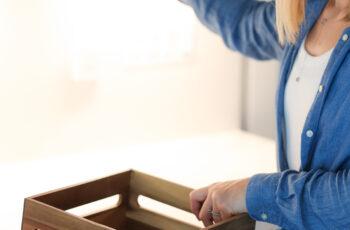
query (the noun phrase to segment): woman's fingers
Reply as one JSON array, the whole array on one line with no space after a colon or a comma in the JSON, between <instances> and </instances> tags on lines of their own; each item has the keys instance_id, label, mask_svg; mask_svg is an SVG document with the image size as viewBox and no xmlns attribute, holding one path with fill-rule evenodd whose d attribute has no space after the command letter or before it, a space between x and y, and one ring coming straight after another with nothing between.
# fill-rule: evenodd
<instances>
[{"instance_id":1,"label":"woman's fingers","mask_svg":"<svg viewBox=\"0 0 350 230\"><path fill-rule=\"evenodd\" d=\"M203 221L203 224L207 227L213 224L213 221L211 213L208 212L212 210L212 201L209 195L208 197L203 204L203 205L199 214L199 219Z\"/></svg>"},{"instance_id":2,"label":"woman's fingers","mask_svg":"<svg viewBox=\"0 0 350 230\"><path fill-rule=\"evenodd\" d=\"M217 223L221 222L223 220L222 217L222 213L217 204L214 199L212 202L213 209L212 210L212 217L214 222Z\"/></svg>"},{"instance_id":3,"label":"woman's fingers","mask_svg":"<svg viewBox=\"0 0 350 230\"><path fill-rule=\"evenodd\" d=\"M200 220L199 215L201 208L203 204L204 203L196 200L191 199L191 209L192 213L194 213L198 220Z\"/></svg>"},{"instance_id":4,"label":"woman's fingers","mask_svg":"<svg viewBox=\"0 0 350 230\"><path fill-rule=\"evenodd\" d=\"M230 181L222 183L217 183L202 189L196 190L191 193L191 209L198 219L202 220L206 227L212 225L214 220L215 223L225 220L229 218L234 214L244 213L248 211L247 210L245 202L246 198L246 192L249 181L249 178L241 180L235 181Z\"/></svg>"},{"instance_id":5,"label":"woman's fingers","mask_svg":"<svg viewBox=\"0 0 350 230\"><path fill-rule=\"evenodd\" d=\"M191 210L196 216L198 220L200 219L199 217L200 211L205 200L206 200L208 193L208 187L205 187L205 188L194 190L190 193L190 200Z\"/></svg>"}]
</instances>

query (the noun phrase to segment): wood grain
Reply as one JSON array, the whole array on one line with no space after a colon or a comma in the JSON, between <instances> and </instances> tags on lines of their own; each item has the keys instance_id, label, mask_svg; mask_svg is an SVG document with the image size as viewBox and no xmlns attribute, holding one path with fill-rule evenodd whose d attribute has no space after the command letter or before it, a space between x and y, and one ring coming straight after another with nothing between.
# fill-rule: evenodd
<instances>
[{"instance_id":1,"label":"wood grain","mask_svg":"<svg viewBox=\"0 0 350 230\"><path fill-rule=\"evenodd\" d=\"M98 213L85 217L87 219L97 223L102 224L115 229L125 229L126 227L126 215L127 207L123 205L118 207L103 211L103 212Z\"/></svg>"},{"instance_id":2,"label":"wood grain","mask_svg":"<svg viewBox=\"0 0 350 230\"><path fill-rule=\"evenodd\" d=\"M207 230L254 230L255 228L255 221L250 218L249 215L245 214L243 214L231 218L215 225L214 225L204 229Z\"/></svg>"},{"instance_id":3,"label":"wood grain","mask_svg":"<svg viewBox=\"0 0 350 230\"><path fill-rule=\"evenodd\" d=\"M40 223L40 225L33 227L44 230L80 230L113 230L113 228L108 227L88 220L84 218L77 217L68 213L35 200L31 199L26 199L25 203L24 212L24 222L21 229L28 230L33 230L33 228L28 228L29 224L27 223Z\"/></svg>"},{"instance_id":4,"label":"wood grain","mask_svg":"<svg viewBox=\"0 0 350 230\"><path fill-rule=\"evenodd\" d=\"M145 196L180 209L186 211L190 212L189 194L193 189L188 188L184 186L174 183L152 176L136 171L132 171L131 175L130 188L130 193ZM132 197L135 198L135 196Z\"/></svg>"},{"instance_id":5,"label":"wood grain","mask_svg":"<svg viewBox=\"0 0 350 230\"><path fill-rule=\"evenodd\" d=\"M127 216L128 218L142 223L148 225L155 227L159 229L176 230L180 229L183 230L198 230L198 227L188 224L179 220L175 220L175 219L158 214L157 213L140 208L135 210L131 210L127 212Z\"/></svg>"}]
</instances>

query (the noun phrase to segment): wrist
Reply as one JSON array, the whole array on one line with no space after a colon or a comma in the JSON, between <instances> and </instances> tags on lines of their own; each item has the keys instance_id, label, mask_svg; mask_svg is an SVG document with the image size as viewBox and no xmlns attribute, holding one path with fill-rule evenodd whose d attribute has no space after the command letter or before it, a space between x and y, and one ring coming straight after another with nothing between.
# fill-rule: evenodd
<instances>
[{"instance_id":1,"label":"wrist","mask_svg":"<svg viewBox=\"0 0 350 230\"><path fill-rule=\"evenodd\" d=\"M230 190L231 196L231 205L232 203L231 209L232 215L244 213L248 213L246 199L247 194L247 190L250 179L251 178L246 178L244 179L233 181L231 183L231 192Z\"/></svg>"},{"instance_id":2,"label":"wrist","mask_svg":"<svg viewBox=\"0 0 350 230\"><path fill-rule=\"evenodd\" d=\"M246 198L247 194L247 190L249 182L250 182L250 178L247 178L242 180L242 186L243 194L242 201L243 199L242 206L243 212L246 213L248 212Z\"/></svg>"}]
</instances>

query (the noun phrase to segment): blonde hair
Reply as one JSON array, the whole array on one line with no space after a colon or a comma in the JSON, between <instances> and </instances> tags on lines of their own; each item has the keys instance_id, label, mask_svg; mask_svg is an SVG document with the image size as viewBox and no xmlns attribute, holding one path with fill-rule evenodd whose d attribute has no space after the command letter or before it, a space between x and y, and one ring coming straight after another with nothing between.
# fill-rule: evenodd
<instances>
[{"instance_id":1,"label":"blonde hair","mask_svg":"<svg viewBox=\"0 0 350 230\"><path fill-rule=\"evenodd\" d=\"M277 30L279 37L280 42L283 43L288 42L295 43L297 38L299 34L300 28L305 18L305 14L306 0L276 0L276 20Z\"/></svg>"}]
</instances>

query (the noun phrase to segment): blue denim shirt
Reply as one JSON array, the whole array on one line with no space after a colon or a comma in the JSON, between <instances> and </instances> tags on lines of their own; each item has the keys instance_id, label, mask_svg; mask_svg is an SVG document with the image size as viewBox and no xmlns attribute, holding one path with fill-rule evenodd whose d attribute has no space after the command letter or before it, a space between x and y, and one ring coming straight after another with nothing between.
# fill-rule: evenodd
<instances>
[{"instance_id":1,"label":"blue denim shirt","mask_svg":"<svg viewBox=\"0 0 350 230\"><path fill-rule=\"evenodd\" d=\"M262 174L253 176L248 186L246 202L250 216L256 220L272 223L286 229L318 229L350 229L350 58L349 54L350 44L350 27L344 31L333 52L321 82L321 86L307 117L301 138L301 166L300 171L293 171L288 169L284 144L285 129L284 110L284 95L286 83L300 46L302 42L320 15L328 0L307 0L306 20L302 27L297 43L281 46L278 42L275 25L275 4L271 2L264 2L253 0L182 0L192 6L202 23L221 36L228 47L251 57L262 60L271 59L278 59L281 63L280 82L277 94L278 159L280 173Z\"/></svg>"}]
</instances>

